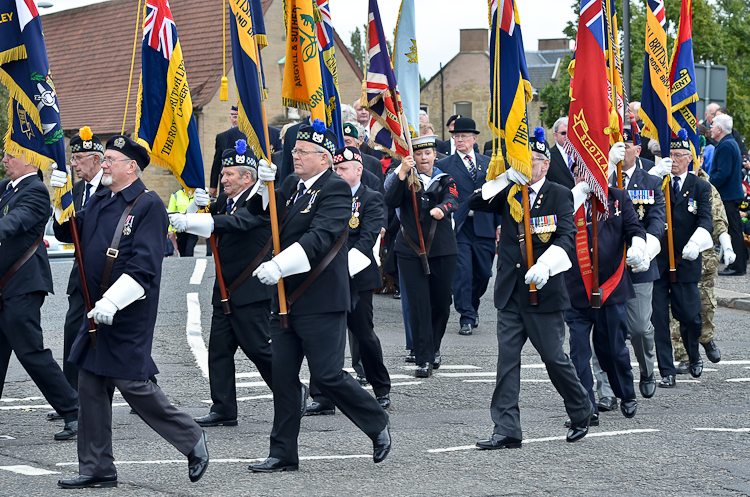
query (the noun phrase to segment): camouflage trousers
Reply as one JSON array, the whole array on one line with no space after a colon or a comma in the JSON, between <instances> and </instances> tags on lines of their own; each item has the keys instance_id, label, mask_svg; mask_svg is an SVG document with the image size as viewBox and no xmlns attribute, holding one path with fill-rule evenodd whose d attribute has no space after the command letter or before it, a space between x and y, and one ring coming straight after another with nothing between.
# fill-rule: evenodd
<instances>
[{"instance_id":1,"label":"camouflage trousers","mask_svg":"<svg viewBox=\"0 0 750 497\"><path fill-rule=\"evenodd\" d=\"M715 327L713 323L714 313L717 303L714 293L715 276L711 278L702 280L698 284L701 301L702 332L699 341L704 344L709 342L715 338ZM674 350L674 361L688 361L688 355L681 338L679 322L672 318L670 319L670 328L671 338Z\"/></svg>"}]
</instances>

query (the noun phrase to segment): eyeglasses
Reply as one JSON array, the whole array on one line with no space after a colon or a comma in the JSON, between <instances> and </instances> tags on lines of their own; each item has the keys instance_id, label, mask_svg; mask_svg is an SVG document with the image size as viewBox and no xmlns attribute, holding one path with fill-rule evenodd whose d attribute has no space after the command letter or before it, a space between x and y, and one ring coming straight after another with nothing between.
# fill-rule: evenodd
<instances>
[{"instance_id":1,"label":"eyeglasses","mask_svg":"<svg viewBox=\"0 0 750 497\"><path fill-rule=\"evenodd\" d=\"M471 138L475 136L476 135L470 134L453 134L454 141L455 140L462 140Z\"/></svg>"},{"instance_id":2,"label":"eyeglasses","mask_svg":"<svg viewBox=\"0 0 750 497\"><path fill-rule=\"evenodd\" d=\"M70 163L72 164L75 162L82 162L84 159L93 155L93 153L87 153L89 154L81 155L77 155L71 156Z\"/></svg>"},{"instance_id":3,"label":"eyeglasses","mask_svg":"<svg viewBox=\"0 0 750 497\"><path fill-rule=\"evenodd\" d=\"M532 161L544 161L548 159L545 157L540 157L532 156Z\"/></svg>"},{"instance_id":4,"label":"eyeglasses","mask_svg":"<svg viewBox=\"0 0 750 497\"><path fill-rule=\"evenodd\" d=\"M292 156L296 155L305 156L315 153L315 154L319 154L324 153L319 151L315 151L296 149L296 148L291 151Z\"/></svg>"},{"instance_id":5,"label":"eyeglasses","mask_svg":"<svg viewBox=\"0 0 750 497\"><path fill-rule=\"evenodd\" d=\"M122 159L116 159L109 157L104 157L102 162L108 164L106 165L110 165L115 162L122 161L129 161L133 160L128 158Z\"/></svg>"},{"instance_id":6,"label":"eyeglasses","mask_svg":"<svg viewBox=\"0 0 750 497\"><path fill-rule=\"evenodd\" d=\"M567 135L567 131L564 131L560 132L556 132L554 133L560 135L565 136Z\"/></svg>"},{"instance_id":7,"label":"eyeglasses","mask_svg":"<svg viewBox=\"0 0 750 497\"><path fill-rule=\"evenodd\" d=\"M687 153L670 153L670 157L673 158L677 158L690 156L693 154Z\"/></svg>"}]
</instances>

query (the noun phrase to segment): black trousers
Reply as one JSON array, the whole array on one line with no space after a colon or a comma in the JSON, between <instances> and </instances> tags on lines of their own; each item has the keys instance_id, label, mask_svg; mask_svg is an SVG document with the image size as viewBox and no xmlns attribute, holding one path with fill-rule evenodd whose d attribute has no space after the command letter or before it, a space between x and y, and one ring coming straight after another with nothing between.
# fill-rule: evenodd
<instances>
[{"instance_id":1,"label":"black trousers","mask_svg":"<svg viewBox=\"0 0 750 497\"><path fill-rule=\"evenodd\" d=\"M77 420L78 415L78 395L68 383L59 366L55 361L50 350L44 347L40 319L41 315L40 310L45 298L45 292L34 292L2 299L3 308L0 312L0 397L1 399L11 353L13 351L19 361L51 406L68 422Z\"/></svg>"},{"instance_id":2,"label":"black trousers","mask_svg":"<svg viewBox=\"0 0 750 497\"><path fill-rule=\"evenodd\" d=\"M225 315L221 306L214 306L210 334L208 352L209 379L213 404L211 411L227 417L237 418L237 410L234 357L238 347L242 349L245 354L256 366L266 384L272 389L272 359L269 324L270 314L270 299L242 306L232 305L232 314Z\"/></svg>"},{"instance_id":3,"label":"black trousers","mask_svg":"<svg viewBox=\"0 0 750 497\"><path fill-rule=\"evenodd\" d=\"M389 394L391 385L389 374L384 364L380 341L374 331L373 316L373 292L370 290L359 293L359 300L355 308L352 312L347 313L347 326L359 343L359 352L366 378L373 388L373 392L377 397ZM332 406L331 401L324 397L311 377L310 388L310 393L314 400L326 406Z\"/></svg>"},{"instance_id":4,"label":"black trousers","mask_svg":"<svg viewBox=\"0 0 750 497\"><path fill-rule=\"evenodd\" d=\"M569 308L565 313L565 319L570 331L570 357L575 367L579 380L587 392L596 412L598 411L594 392L591 368L591 335L593 327L593 344L601 368L606 373L613 391L619 399L633 399L635 395L629 351L625 342L627 331L627 302L619 304L607 305L598 309L590 308Z\"/></svg>"},{"instance_id":5,"label":"black trousers","mask_svg":"<svg viewBox=\"0 0 750 497\"><path fill-rule=\"evenodd\" d=\"M699 338L702 332L701 303L697 282L689 283L671 283L669 279L669 271L664 270L661 278L654 281L653 288L653 301L652 323L654 327L654 339L659 370L662 377L669 375L677 375L673 360L673 352L669 324L670 318L669 314L670 304L673 317L680 323L680 333L691 363L697 362L700 358L699 351Z\"/></svg>"},{"instance_id":6,"label":"black trousers","mask_svg":"<svg viewBox=\"0 0 750 497\"><path fill-rule=\"evenodd\" d=\"M194 253L194 248L198 240L198 236L193 234L185 233L177 233L176 238L178 250L180 257L193 257Z\"/></svg>"},{"instance_id":7,"label":"black trousers","mask_svg":"<svg viewBox=\"0 0 750 497\"><path fill-rule=\"evenodd\" d=\"M398 257L399 270L405 287L401 289L407 296L414 349L417 364L431 363L434 359L435 352L439 350L450 313L450 306L452 301L453 281L456 268L457 255L429 257L431 275L425 275L419 257Z\"/></svg>"},{"instance_id":8,"label":"black trousers","mask_svg":"<svg viewBox=\"0 0 750 497\"><path fill-rule=\"evenodd\" d=\"M119 390L126 401L149 426L186 456L191 452L200 438L202 431L190 415L174 407L160 388L150 381L134 381L102 376L80 369L79 376L80 400L79 429L77 441L79 464L79 475L102 476L116 474L112 446L112 400L115 387Z\"/></svg>"},{"instance_id":9,"label":"black trousers","mask_svg":"<svg viewBox=\"0 0 750 497\"><path fill-rule=\"evenodd\" d=\"M453 287L453 292L456 310L460 315L460 324L478 325L478 310L481 298L485 292L492 274L492 265L495 254L495 239L477 236L474 231L473 222L474 217L468 217L456 237L458 250L457 265Z\"/></svg>"},{"instance_id":10,"label":"black trousers","mask_svg":"<svg viewBox=\"0 0 750 497\"><path fill-rule=\"evenodd\" d=\"M86 313L84 299L76 288L68 298L69 304L64 326L63 370L65 378L74 390L78 391L78 379L79 367L75 364L68 361L72 345L78 333L83 325Z\"/></svg>"},{"instance_id":11,"label":"black trousers","mask_svg":"<svg viewBox=\"0 0 750 497\"><path fill-rule=\"evenodd\" d=\"M274 421L270 439L269 457L274 457L293 464L298 463L298 438L300 427L300 404L299 373L303 357L306 357L310 372L322 394L332 401L353 423L371 439L376 438L387 425L389 418L374 397L360 386L352 376L343 370L346 339L346 312L334 312L308 315L290 315L290 329L281 329L278 316L273 313L271 319L271 331L273 358Z\"/></svg>"},{"instance_id":12,"label":"black trousers","mask_svg":"<svg viewBox=\"0 0 750 497\"><path fill-rule=\"evenodd\" d=\"M732 247L736 255L736 261L728 267L742 273L746 272L747 266L747 249L744 242L741 217L740 219L738 206L741 200L731 200L723 202L728 221L728 232L731 238L732 243Z\"/></svg>"}]
</instances>

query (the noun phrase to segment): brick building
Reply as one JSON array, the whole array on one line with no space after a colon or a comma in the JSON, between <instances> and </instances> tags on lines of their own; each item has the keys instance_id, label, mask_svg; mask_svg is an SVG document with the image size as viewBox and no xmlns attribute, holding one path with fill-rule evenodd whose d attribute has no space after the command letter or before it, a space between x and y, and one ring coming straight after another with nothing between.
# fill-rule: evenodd
<instances>
[{"instance_id":1,"label":"brick building","mask_svg":"<svg viewBox=\"0 0 750 497\"><path fill-rule=\"evenodd\" d=\"M42 20L50 64L58 95L62 125L67 141L86 125L103 139L121 132L124 120L138 0L111 0L106 2L43 16ZM229 127L228 110L237 100L228 23L226 57L229 86L229 101L220 102L219 93L222 71L222 0L174 0L170 3L181 43L202 150L207 186L214 152L215 136ZM286 46L282 0L262 0L268 44L262 52L268 95L266 106L269 124L282 125L288 121L286 108L281 105L281 86ZM360 96L363 75L340 37L334 31L341 101L350 104ZM179 184L170 171L157 167L149 167L144 173L144 182L166 202L170 193L179 189ZM139 28L129 101L124 129L131 137L135 131L136 103L140 72L140 49L142 32ZM227 20L231 16L227 4Z\"/></svg>"}]
</instances>

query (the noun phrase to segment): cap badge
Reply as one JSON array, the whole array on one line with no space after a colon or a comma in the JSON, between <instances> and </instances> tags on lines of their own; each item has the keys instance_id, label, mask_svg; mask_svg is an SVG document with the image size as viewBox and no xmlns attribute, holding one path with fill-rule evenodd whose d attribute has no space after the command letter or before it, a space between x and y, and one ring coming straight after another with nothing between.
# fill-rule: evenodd
<instances>
[{"instance_id":1,"label":"cap badge","mask_svg":"<svg viewBox=\"0 0 750 497\"><path fill-rule=\"evenodd\" d=\"M236 155L235 158L235 162L238 164L244 164L246 160L246 157L243 155Z\"/></svg>"},{"instance_id":2,"label":"cap badge","mask_svg":"<svg viewBox=\"0 0 750 497\"><path fill-rule=\"evenodd\" d=\"M352 159L353 158L353 154L351 150L347 149L345 149L343 153L344 157L347 161Z\"/></svg>"},{"instance_id":3,"label":"cap badge","mask_svg":"<svg viewBox=\"0 0 750 497\"><path fill-rule=\"evenodd\" d=\"M322 143L324 139L324 134L315 132L313 132L312 136L312 140L317 143Z\"/></svg>"},{"instance_id":4,"label":"cap badge","mask_svg":"<svg viewBox=\"0 0 750 497\"><path fill-rule=\"evenodd\" d=\"M125 145L125 139L120 137L120 138L115 139L114 143L113 143L115 147L122 149Z\"/></svg>"}]
</instances>

